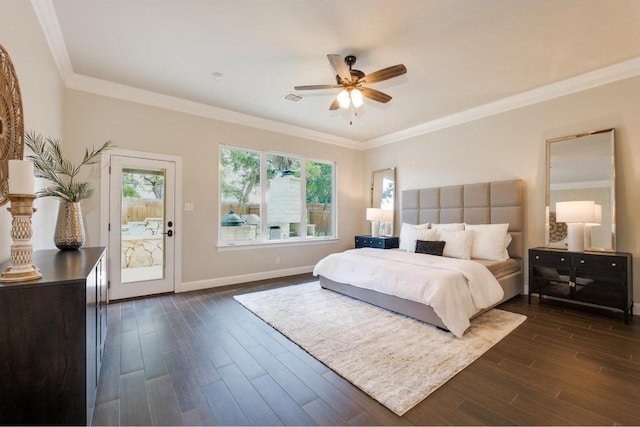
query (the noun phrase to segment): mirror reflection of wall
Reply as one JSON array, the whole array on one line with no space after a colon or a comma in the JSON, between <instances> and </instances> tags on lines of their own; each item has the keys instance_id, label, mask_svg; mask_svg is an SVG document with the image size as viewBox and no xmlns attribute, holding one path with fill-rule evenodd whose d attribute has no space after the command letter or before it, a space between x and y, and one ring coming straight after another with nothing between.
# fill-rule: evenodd
<instances>
[{"instance_id":1,"label":"mirror reflection of wall","mask_svg":"<svg viewBox=\"0 0 640 427\"><path fill-rule=\"evenodd\" d=\"M567 242L566 228L565 224L555 222L556 203L567 201L592 201L601 207L601 219L600 224L585 227L587 243L584 249L611 251L615 250L615 182L614 159L614 129L605 130L547 140L547 210L548 214L546 246L566 248Z\"/></svg>"},{"instance_id":2,"label":"mirror reflection of wall","mask_svg":"<svg viewBox=\"0 0 640 427\"><path fill-rule=\"evenodd\" d=\"M393 235L394 214L395 206L395 167L373 171L372 175L371 198L371 207L379 208L386 212L385 220L380 222L380 226L379 235Z\"/></svg>"}]
</instances>

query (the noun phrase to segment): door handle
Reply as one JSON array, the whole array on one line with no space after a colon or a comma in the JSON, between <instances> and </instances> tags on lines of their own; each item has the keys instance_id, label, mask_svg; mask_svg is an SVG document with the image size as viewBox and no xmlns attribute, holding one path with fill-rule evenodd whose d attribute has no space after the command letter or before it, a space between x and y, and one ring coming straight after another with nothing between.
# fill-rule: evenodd
<instances>
[{"instance_id":1,"label":"door handle","mask_svg":"<svg viewBox=\"0 0 640 427\"><path fill-rule=\"evenodd\" d=\"M173 231L171 230L166 231L168 232L161 233L163 234L169 236L167 237L172 237L173 233Z\"/></svg>"}]
</instances>

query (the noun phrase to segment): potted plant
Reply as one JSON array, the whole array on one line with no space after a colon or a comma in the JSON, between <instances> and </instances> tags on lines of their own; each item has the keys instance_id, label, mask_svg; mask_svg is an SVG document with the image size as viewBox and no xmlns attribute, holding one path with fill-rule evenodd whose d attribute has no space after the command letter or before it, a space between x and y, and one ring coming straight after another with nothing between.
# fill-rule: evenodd
<instances>
[{"instance_id":1,"label":"potted plant","mask_svg":"<svg viewBox=\"0 0 640 427\"><path fill-rule=\"evenodd\" d=\"M76 165L63 157L60 141L54 138L47 138L33 132L26 132L25 137L25 144L33 153L25 157L34 163L34 175L39 178L44 178L51 184L36 193L38 197L54 197L60 200L58 216L54 236L55 245L61 250L78 249L84 244L85 236L80 201L89 198L93 194L94 188L87 182L82 182L75 179L83 166L97 163L101 153L113 147L113 143L108 141L98 148L93 148L91 152L86 149L82 162Z\"/></svg>"}]
</instances>

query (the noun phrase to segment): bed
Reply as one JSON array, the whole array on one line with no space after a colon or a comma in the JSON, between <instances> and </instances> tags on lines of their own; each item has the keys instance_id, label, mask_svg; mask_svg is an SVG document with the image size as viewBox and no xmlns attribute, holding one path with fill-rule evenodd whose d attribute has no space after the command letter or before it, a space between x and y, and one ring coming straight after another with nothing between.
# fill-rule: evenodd
<instances>
[{"instance_id":1,"label":"bed","mask_svg":"<svg viewBox=\"0 0 640 427\"><path fill-rule=\"evenodd\" d=\"M524 282L523 260L524 250L523 215L523 185L521 180L510 180L484 183L411 190L402 191L401 200L401 215L402 223L413 224L460 224L508 224L508 233L511 240L507 247L509 260L505 262L489 262L476 260L466 262L488 265L490 270L507 268L507 270L491 272L502 291L500 297L486 307L476 308L469 312L469 308L465 308L466 326L471 318L523 292ZM375 286L363 287L360 275L356 274L347 279L343 276L333 276L327 268L323 268L324 259L317 264L314 274L318 276L322 287L434 325L445 330L450 330L457 336L462 336L466 327L457 323L454 328L440 317L433 307L424 303L394 295L386 290ZM400 250L380 250L363 248L349 251L339 255L334 254L336 258L347 257L343 262L353 264L357 255L366 255L372 258L371 263L377 274L385 274L386 265L390 266L397 261L404 261L405 256L395 252ZM408 263L414 263L422 255L408 254ZM445 257L427 257L432 258L439 258L448 263ZM388 256L385 252L393 260L382 260ZM353 272L360 271L354 267Z\"/></svg>"}]
</instances>

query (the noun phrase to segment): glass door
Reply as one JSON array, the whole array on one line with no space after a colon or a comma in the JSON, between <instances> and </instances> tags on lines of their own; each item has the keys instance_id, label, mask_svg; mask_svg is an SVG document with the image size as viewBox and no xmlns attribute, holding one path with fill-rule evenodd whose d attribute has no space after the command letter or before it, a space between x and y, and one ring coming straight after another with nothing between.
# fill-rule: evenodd
<instances>
[{"instance_id":1,"label":"glass door","mask_svg":"<svg viewBox=\"0 0 640 427\"><path fill-rule=\"evenodd\" d=\"M120 299L174 291L174 221L175 163L168 161L113 155L111 159L109 223L110 281L109 299Z\"/></svg>"}]
</instances>

